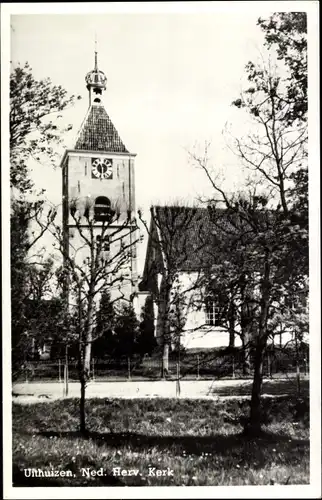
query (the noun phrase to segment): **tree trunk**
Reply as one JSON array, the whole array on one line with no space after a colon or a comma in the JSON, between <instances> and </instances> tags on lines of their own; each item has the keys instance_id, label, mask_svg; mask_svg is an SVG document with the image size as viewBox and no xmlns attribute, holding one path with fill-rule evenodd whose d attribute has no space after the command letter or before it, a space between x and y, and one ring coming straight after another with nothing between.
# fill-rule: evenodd
<instances>
[{"instance_id":1,"label":"tree trunk","mask_svg":"<svg viewBox=\"0 0 322 500\"><path fill-rule=\"evenodd\" d=\"M169 370L169 343L165 342L164 342L163 348L162 365L161 376L164 380L168 374Z\"/></svg>"},{"instance_id":2,"label":"tree trunk","mask_svg":"<svg viewBox=\"0 0 322 500\"><path fill-rule=\"evenodd\" d=\"M86 376L86 378L89 378L90 374L91 360L91 334L90 336L90 340L89 340L86 342L84 360L84 369Z\"/></svg>"},{"instance_id":3,"label":"tree trunk","mask_svg":"<svg viewBox=\"0 0 322 500\"><path fill-rule=\"evenodd\" d=\"M86 423L85 401L86 380L85 375L84 373L83 373L80 378L81 389L80 400L79 411L80 409L80 430L81 434L85 435L87 434Z\"/></svg>"},{"instance_id":4,"label":"tree trunk","mask_svg":"<svg viewBox=\"0 0 322 500\"><path fill-rule=\"evenodd\" d=\"M231 304L229 314L229 347L235 347L235 309L233 304Z\"/></svg>"},{"instance_id":5,"label":"tree trunk","mask_svg":"<svg viewBox=\"0 0 322 500\"><path fill-rule=\"evenodd\" d=\"M88 379L90 375L91 359L91 354L93 331L93 308L94 304L92 299L88 305L88 311L86 325L85 339L84 358L84 366L83 368L85 372L85 377Z\"/></svg>"},{"instance_id":6,"label":"tree trunk","mask_svg":"<svg viewBox=\"0 0 322 500\"><path fill-rule=\"evenodd\" d=\"M262 379L263 373L263 353L264 351L260 341L259 341L255 351L254 370L254 376L253 381L251 401L250 410L250 416L244 430L244 433L251 436L256 436L260 435L261 431L261 411L260 407L261 399Z\"/></svg>"},{"instance_id":7,"label":"tree trunk","mask_svg":"<svg viewBox=\"0 0 322 500\"><path fill-rule=\"evenodd\" d=\"M235 348L235 335L234 330L230 329L229 332L229 347L233 348L234 346Z\"/></svg>"},{"instance_id":8,"label":"tree trunk","mask_svg":"<svg viewBox=\"0 0 322 500\"><path fill-rule=\"evenodd\" d=\"M86 398L85 400L86 392L86 374L84 368L84 362L85 348L82 341L82 337L80 337L79 349L78 360L78 372L80 384L80 391L79 414L79 425L80 425L79 429L82 435L86 435L87 432L86 427L86 410L85 406Z\"/></svg>"},{"instance_id":9,"label":"tree trunk","mask_svg":"<svg viewBox=\"0 0 322 500\"><path fill-rule=\"evenodd\" d=\"M169 370L169 353L171 342L171 336L169 316L170 312L170 295L172 287L173 281L168 275L167 277L161 291L162 303L161 301L162 326L163 350L162 357L161 378L165 379L168 374Z\"/></svg>"},{"instance_id":10,"label":"tree trunk","mask_svg":"<svg viewBox=\"0 0 322 500\"><path fill-rule=\"evenodd\" d=\"M250 407L250 416L248 421L245 426L244 430L245 434L252 436L257 436L261 434L261 395L263 371L263 358L267 342L267 323L269 307L270 289L271 287L269 279L270 275L269 251L266 247L263 273L263 277L261 285L261 308L256 348L255 352L254 369L254 374L252 392Z\"/></svg>"},{"instance_id":11,"label":"tree trunk","mask_svg":"<svg viewBox=\"0 0 322 500\"><path fill-rule=\"evenodd\" d=\"M86 321L83 321L81 305L81 294L79 289L79 309L78 313L79 315L78 319L79 325L78 324L79 332L79 351L78 368L80 384L80 402L79 406L80 426L80 431L83 435L87 435L86 422L86 385L89 378L90 372L92 338L93 322L93 296L89 293L87 316Z\"/></svg>"},{"instance_id":12,"label":"tree trunk","mask_svg":"<svg viewBox=\"0 0 322 500\"><path fill-rule=\"evenodd\" d=\"M296 373L297 387L297 391L299 397L301 394L301 390L300 371L299 352L298 345L297 332L295 332L295 339L296 357Z\"/></svg>"},{"instance_id":13,"label":"tree trunk","mask_svg":"<svg viewBox=\"0 0 322 500\"><path fill-rule=\"evenodd\" d=\"M87 434L86 424L85 397L86 385L89 378L90 373L91 351L91 342L86 342L84 350L84 353L82 357L82 364L80 368L80 382L81 386L80 405L80 432L85 435Z\"/></svg>"},{"instance_id":14,"label":"tree trunk","mask_svg":"<svg viewBox=\"0 0 322 500\"><path fill-rule=\"evenodd\" d=\"M80 432L85 435L87 434L86 423L85 397L86 385L88 380L90 376L91 358L92 337L93 323L93 304L89 303L87 319L85 327L86 329L84 337L85 337L85 341L81 348L80 359L80 382L81 386L80 409Z\"/></svg>"},{"instance_id":15,"label":"tree trunk","mask_svg":"<svg viewBox=\"0 0 322 500\"><path fill-rule=\"evenodd\" d=\"M250 291L246 289L246 278L244 275L242 279L241 294L241 329L242 333L243 355L243 376L250 376L251 370L251 343L253 332L253 311L252 300L253 298Z\"/></svg>"},{"instance_id":16,"label":"tree trunk","mask_svg":"<svg viewBox=\"0 0 322 500\"><path fill-rule=\"evenodd\" d=\"M250 332L246 329L243 335L243 375L246 376L250 376L251 370L251 336Z\"/></svg>"}]
</instances>

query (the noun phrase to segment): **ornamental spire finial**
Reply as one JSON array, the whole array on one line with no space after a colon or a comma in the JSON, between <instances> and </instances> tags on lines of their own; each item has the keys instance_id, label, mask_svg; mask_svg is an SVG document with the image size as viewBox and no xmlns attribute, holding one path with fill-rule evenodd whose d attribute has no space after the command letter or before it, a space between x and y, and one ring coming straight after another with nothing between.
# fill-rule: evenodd
<instances>
[{"instance_id":1,"label":"ornamental spire finial","mask_svg":"<svg viewBox=\"0 0 322 500\"><path fill-rule=\"evenodd\" d=\"M95 62L94 71L96 71L97 73L98 69L97 54L97 36L95 31Z\"/></svg>"},{"instance_id":2,"label":"ornamental spire finial","mask_svg":"<svg viewBox=\"0 0 322 500\"><path fill-rule=\"evenodd\" d=\"M98 69L98 58L97 41L97 37L95 32L95 38L94 61L94 69L87 74L85 78L86 86L89 91L89 104L92 104L93 97L93 93L97 95L101 95L103 90L106 90L106 86L107 80L106 76L103 72ZM100 99L98 96L94 99L94 103L100 103Z\"/></svg>"}]
</instances>

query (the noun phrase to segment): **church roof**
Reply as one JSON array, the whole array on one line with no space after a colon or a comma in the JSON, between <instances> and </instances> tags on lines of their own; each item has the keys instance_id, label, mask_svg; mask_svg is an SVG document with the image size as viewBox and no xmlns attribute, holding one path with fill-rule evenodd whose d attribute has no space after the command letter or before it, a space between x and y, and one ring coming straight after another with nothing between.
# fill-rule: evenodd
<instances>
[{"instance_id":1,"label":"church roof","mask_svg":"<svg viewBox=\"0 0 322 500\"><path fill-rule=\"evenodd\" d=\"M169 271L192 272L197 272L203 269L210 269L225 259L225 253L216 251L217 247L222 247L228 239L233 238L237 246L240 236L239 226L244 227L244 236L252 240L254 234L248 224L238 216L234 209L230 210L213 206L205 208L201 207L173 206L156 206L151 209L151 224L143 278L140 288L144 290L149 288L149 279L160 272L168 265ZM267 210L257 212L258 222L262 228L271 227L274 221L274 214Z\"/></svg>"},{"instance_id":2,"label":"church roof","mask_svg":"<svg viewBox=\"0 0 322 500\"><path fill-rule=\"evenodd\" d=\"M75 148L77 150L98 151L102 151L114 153L129 153L122 141L118 133L106 111L103 105L95 104L91 106L78 135Z\"/></svg>"},{"instance_id":3,"label":"church roof","mask_svg":"<svg viewBox=\"0 0 322 500\"><path fill-rule=\"evenodd\" d=\"M204 208L172 206L156 206L154 209L154 214L153 218L158 230L159 240L161 238L166 255L168 261L170 259L177 269L184 271L190 271L200 269L205 262L209 248L209 229L210 223L208 210Z\"/></svg>"},{"instance_id":4,"label":"church roof","mask_svg":"<svg viewBox=\"0 0 322 500\"><path fill-rule=\"evenodd\" d=\"M167 263L172 272L174 269L184 272L188 272L197 271L208 265L213 259L212 244L212 235L210 229L210 224L209 211L205 208L170 206L154 206L151 211L151 225L149 233L149 238L142 284L139 285L141 290L149 289L149 285L150 279L158 273L162 272L163 267Z\"/></svg>"}]
</instances>

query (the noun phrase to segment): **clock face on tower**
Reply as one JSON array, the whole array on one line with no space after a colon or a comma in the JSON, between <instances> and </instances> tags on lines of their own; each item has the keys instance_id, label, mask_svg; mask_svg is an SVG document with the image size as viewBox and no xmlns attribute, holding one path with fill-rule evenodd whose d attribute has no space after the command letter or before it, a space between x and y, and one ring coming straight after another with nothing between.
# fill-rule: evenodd
<instances>
[{"instance_id":1,"label":"clock face on tower","mask_svg":"<svg viewBox=\"0 0 322 500\"><path fill-rule=\"evenodd\" d=\"M92 158L92 178L103 179L112 179L113 175L113 164L112 159L104 158L105 157L102 157L98 158Z\"/></svg>"}]
</instances>

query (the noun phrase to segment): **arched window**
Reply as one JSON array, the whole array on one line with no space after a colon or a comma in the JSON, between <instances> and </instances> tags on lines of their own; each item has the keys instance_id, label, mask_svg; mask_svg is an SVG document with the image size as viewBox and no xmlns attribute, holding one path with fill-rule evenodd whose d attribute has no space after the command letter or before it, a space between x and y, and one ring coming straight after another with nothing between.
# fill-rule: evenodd
<instances>
[{"instance_id":1,"label":"arched window","mask_svg":"<svg viewBox=\"0 0 322 500\"><path fill-rule=\"evenodd\" d=\"M111 208L111 204L110 200L106 197L102 196L100 196L96 198L94 208L94 216L96 221L108 221L109 219L112 215Z\"/></svg>"}]
</instances>

